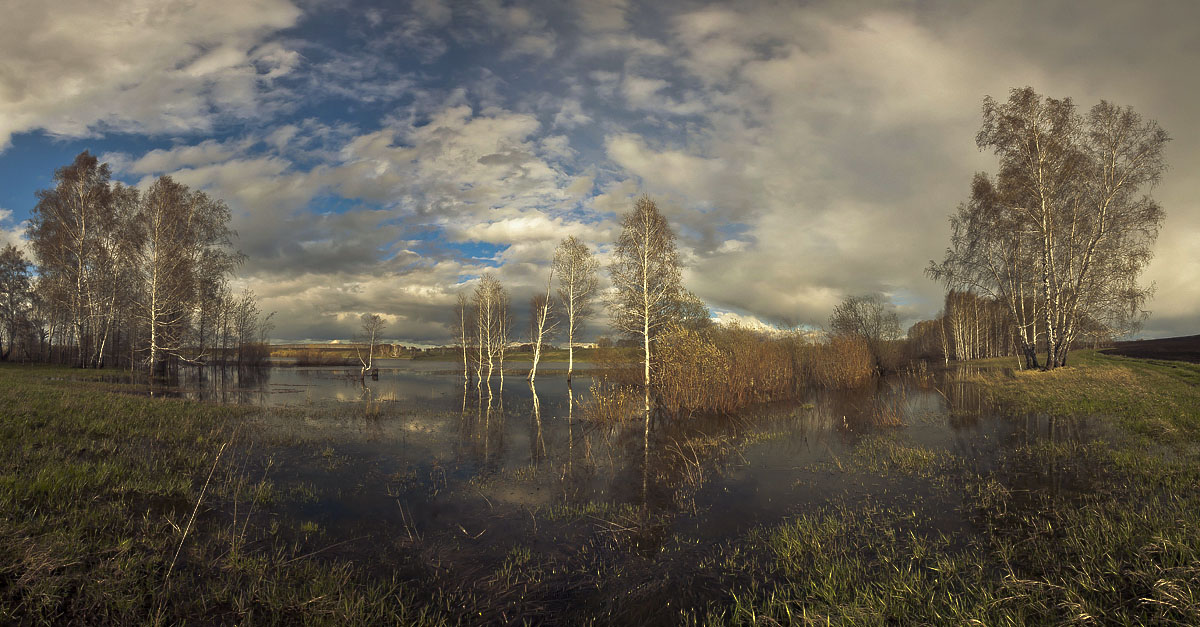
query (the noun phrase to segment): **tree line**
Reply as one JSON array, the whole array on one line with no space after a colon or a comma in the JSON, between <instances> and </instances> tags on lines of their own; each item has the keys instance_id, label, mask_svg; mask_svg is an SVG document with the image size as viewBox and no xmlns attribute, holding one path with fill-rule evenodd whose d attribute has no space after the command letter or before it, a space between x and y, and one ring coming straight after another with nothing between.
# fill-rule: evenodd
<instances>
[{"instance_id":1,"label":"tree line","mask_svg":"<svg viewBox=\"0 0 1200 627\"><path fill-rule=\"evenodd\" d=\"M160 372L171 365L215 363L246 365L264 362L271 316L262 316L253 292L233 293L228 282L245 257L232 248L231 212L225 203L163 175L142 190L112 180L110 167L86 151L55 172L52 187L39 191L26 233L32 261L11 244L0 253L0 359L52 362L94 368L117 366Z\"/></svg>"}]
</instances>

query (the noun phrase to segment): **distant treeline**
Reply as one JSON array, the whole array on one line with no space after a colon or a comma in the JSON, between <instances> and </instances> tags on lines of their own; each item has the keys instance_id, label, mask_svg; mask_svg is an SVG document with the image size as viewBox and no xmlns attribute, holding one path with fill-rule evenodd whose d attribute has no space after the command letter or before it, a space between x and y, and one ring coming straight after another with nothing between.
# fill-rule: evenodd
<instances>
[{"instance_id":1,"label":"distant treeline","mask_svg":"<svg viewBox=\"0 0 1200 627\"><path fill-rule=\"evenodd\" d=\"M430 347L426 348L384 343L374 345L373 350L369 344L359 343L339 343L335 344L317 343L295 344L271 345L270 356L292 360L293 365L300 366L348 365L356 362L359 356L365 355L369 349L374 351L375 357L394 359L439 358L454 359L458 354L458 347Z\"/></svg>"},{"instance_id":2,"label":"distant treeline","mask_svg":"<svg viewBox=\"0 0 1200 627\"><path fill-rule=\"evenodd\" d=\"M70 164L55 171L53 188L38 191L27 232L32 261L11 244L0 253L0 359L50 362L95 368L117 366L157 371L181 363L259 364L266 359L270 315L263 319L253 292L232 293L228 283L244 257L231 247L230 211L224 203L163 176L142 191L111 180L110 168L85 151Z\"/></svg>"},{"instance_id":3,"label":"distant treeline","mask_svg":"<svg viewBox=\"0 0 1200 627\"><path fill-rule=\"evenodd\" d=\"M951 289L946 295L943 308L936 319L917 322L908 331L905 356L910 359L940 360L944 362L1008 356L1025 356L1024 348L1017 327L1008 307L993 297L982 296L972 292ZM1113 342L1114 330L1085 316L1077 322L1078 328L1069 347L1084 346L1096 347ZM1044 335L1038 334L1034 350L1047 351Z\"/></svg>"}]
</instances>

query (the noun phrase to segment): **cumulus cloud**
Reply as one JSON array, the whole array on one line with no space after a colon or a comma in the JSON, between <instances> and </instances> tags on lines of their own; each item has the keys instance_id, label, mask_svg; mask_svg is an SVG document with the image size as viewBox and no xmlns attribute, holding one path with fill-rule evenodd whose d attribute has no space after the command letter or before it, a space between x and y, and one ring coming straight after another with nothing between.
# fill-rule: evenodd
<instances>
[{"instance_id":1,"label":"cumulus cloud","mask_svg":"<svg viewBox=\"0 0 1200 627\"><path fill-rule=\"evenodd\" d=\"M0 58L5 59L0 75L0 149L7 147L13 134L40 128L54 135L77 137L113 130L143 133L189 133L209 130L220 117L250 118L283 104L270 91L274 80L291 72L299 62L296 52L268 39L272 33L296 24L301 11L285 0L257 0L250 2L219 0L198 3L100 2L77 1L48 3L22 0L7 9L0 27Z\"/></svg>"},{"instance_id":2,"label":"cumulus cloud","mask_svg":"<svg viewBox=\"0 0 1200 627\"><path fill-rule=\"evenodd\" d=\"M24 224L18 224L12 219L13 214L11 210L0 207L0 247L12 245L24 248L25 243L24 236Z\"/></svg>"}]
</instances>

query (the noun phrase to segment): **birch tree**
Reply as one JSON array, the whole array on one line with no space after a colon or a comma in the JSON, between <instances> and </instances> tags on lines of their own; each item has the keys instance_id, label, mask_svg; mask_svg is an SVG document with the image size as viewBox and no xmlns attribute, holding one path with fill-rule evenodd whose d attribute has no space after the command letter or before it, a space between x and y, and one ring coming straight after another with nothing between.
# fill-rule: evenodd
<instances>
[{"instance_id":1,"label":"birch tree","mask_svg":"<svg viewBox=\"0 0 1200 627\"><path fill-rule=\"evenodd\" d=\"M988 176L978 172L972 181L971 200L960 205L951 219L951 245L940 263L931 261L926 271L929 276L944 283L949 290L968 290L991 298L1005 305L1012 324L1012 334L1019 346L1023 368L1037 368L1038 318L1042 315L1044 301L1038 298L1038 270L1040 245L1036 230L1024 223L1026 215L1005 201Z\"/></svg>"},{"instance_id":2,"label":"birch tree","mask_svg":"<svg viewBox=\"0 0 1200 627\"><path fill-rule=\"evenodd\" d=\"M505 377L504 366L507 350L511 337L511 299L507 290L501 287L498 292L496 300L497 306L495 310L497 330L494 336L494 350L497 357L501 392L503 391ZM499 399L502 406L503 397Z\"/></svg>"},{"instance_id":3,"label":"birch tree","mask_svg":"<svg viewBox=\"0 0 1200 627\"><path fill-rule=\"evenodd\" d=\"M77 156L72 164L58 169L54 174L55 187L37 192L38 202L32 213L28 233L35 260L42 275L55 275L55 283L64 289L47 294L66 312L75 344L77 366L88 366L87 342L92 333L93 309L92 291L98 266L98 243L103 232L114 227L115 217L109 167L86 151Z\"/></svg>"},{"instance_id":4,"label":"birch tree","mask_svg":"<svg viewBox=\"0 0 1200 627\"><path fill-rule=\"evenodd\" d=\"M8 244L0 252L0 360L8 361L21 334L21 327L27 320L27 313L31 306L30 302L32 285L30 273L30 264L21 251L12 244Z\"/></svg>"},{"instance_id":5,"label":"birch tree","mask_svg":"<svg viewBox=\"0 0 1200 627\"><path fill-rule=\"evenodd\" d=\"M622 217L621 228L610 271L615 290L611 308L615 326L625 334L641 340L644 390L644 408L646 412L646 432L648 437L650 413L650 391L652 360L652 344L662 328L677 317L682 292L680 265L675 245L675 236L654 202L647 196L642 196L635 203L633 209Z\"/></svg>"},{"instance_id":6,"label":"birch tree","mask_svg":"<svg viewBox=\"0 0 1200 627\"><path fill-rule=\"evenodd\" d=\"M535 382L537 369L540 360L543 340L546 335L552 333L557 324L551 314L552 307L551 292L554 273L554 269L552 265L547 281L545 293L533 296L530 303L531 327L531 338L533 345L533 353L531 369L527 377L531 384Z\"/></svg>"},{"instance_id":7,"label":"birch tree","mask_svg":"<svg viewBox=\"0 0 1200 627\"><path fill-rule=\"evenodd\" d=\"M930 274L952 287L975 288L998 297L1007 304L1029 363L1036 363L1032 348L1039 338L1046 349L1046 368L1062 367L1082 321L1096 322L1119 334L1134 328L1145 318L1144 305L1151 291L1138 284L1138 277L1150 260L1163 217L1162 209L1143 189L1156 185L1166 167L1162 151L1169 137L1155 122L1145 120L1130 108L1101 101L1083 117L1070 99L1043 98L1031 88L1013 89L1007 102L984 99L984 123L976 139L979 148L993 150L1000 162L995 184L985 175L976 175L971 199L952 220L954 235L944 262L930 265Z\"/></svg>"},{"instance_id":8,"label":"birch tree","mask_svg":"<svg viewBox=\"0 0 1200 627\"><path fill-rule=\"evenodd\" d=\"M135 313L147 327L147 363L154 372L165 354L189 361L198 361L202 356L195 345L188 346L188 327L204 292L204 284L221 280L236 262L237 256L228 250L232 234L227 225L231 213L226 205L199 191L193 191L165 176L159 178L141 197L131 230L129 253L135 278Z\"/></svg>"},{"instance_id":9,"label":"birch tree","mask_svg":"<svg viewBox=\"0 0 1200 627\"><path fill-rule=\"evenodd\" d=\"M597 272L599 264L586 245L572 235L562 241L556 250L553 265L553 272L557 273L559 278L558 297L562 307L567 338L568 358L567 381L571 380L573 372L573 350L576 336L580 327L593 313L592 306L598 283Z\"/></svg>"},{"instance_id":10,"label":"birch tree","mask_svg":"<svg viewBox=\"0 0 1200 627\"><path fill-rule=\"evenodd\" d=\"M486 379L490 384L498 360L503 368L502 362L507 341L509 298L507 292L496 278L489 273L485 273L480 279L474 294L473 304L477 317L476 325L478 334L479 356L477 370L482 381L482 369L486 359L487 369Z\"/></svg>"},{"instance_id":11,"label":"birch tree","mask_svg":"<svg viewBox=\"0 0 1200 627\"><path fill-rule=\"evenodd\" d=\"M465 294L458 293L454 310L454 320L452 324L456 338L460 345L462 354L463 366L464 385L468 384L470 379L469 368L469 352L471 331L472 325L470 321L472 317L471 306Z\"/></svg>"},{"instance_id":12,"label":"birch tree","mask_svg":"<svg viewBox=\"0 0 1200 627\"><path fill-rule=\"evenodd\" d=\"M360 317L362 338L367 344L367 351L365 359L360 350L358 343L355 344L356 355L361 364L360 379L365 379L366 375L374 369L373 363L374 351L382 332L386 327L386 322L380 315L373 313L365 313Z\"/></svg>"}]
</instances>

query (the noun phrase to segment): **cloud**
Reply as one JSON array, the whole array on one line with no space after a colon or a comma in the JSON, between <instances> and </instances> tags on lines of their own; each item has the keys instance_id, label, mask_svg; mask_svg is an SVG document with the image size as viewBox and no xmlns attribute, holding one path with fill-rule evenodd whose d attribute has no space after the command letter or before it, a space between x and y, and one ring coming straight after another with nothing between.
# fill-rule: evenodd
<instances>
[{"instance_id":1,"label":"cloud","mask_svg":"<svg viewBox=\"0 0 1200 627\"><path fill-rule=\"evenodd\" d=\"M587 31L621 31L627 27L627 12L629 8L627 0L574 0L573 7L578 13L580 26Z\"/></svg>"},{"instance_id":2,"label":"cloud","mask_svg":"<svg viewBox=\"0 0 1200 627\"><path fill-rule=\"evenodd\" d=\"M24 250L26 244L25 235L25 224L21 223L14 223L12 211L4 208L0 207L0 248L11 244Z\"/></svg>"},{"instance_id":3,"label":"cloud","mask_svg":"<svg viewBox=\"0 0 1200 627\"><path fill-rule=\"evenodd\" d=\"M1200 55L1196 3L1167 2L1150 12L1133 5L1098 3L1085 12L1038 2L879 4L841 2L704 4L577 0L564 4L491 0L475 4L416 0L403 9L305 2L307 14L281 0L265 0L233 9L224 1L159 8L22 5L0 28L0 141L37 128L59 137L93 136L121 176L145 180L165 172L228 201L247 261L240 278L281 313L278 337L330 337L352 333L362 311L387 313L395 336L437 340L445 307L483 271L497 272L519 303L541 285L557 240L575 233L606 259L621 216L642 192L652 195L677 232L687 285L725 316L770 324L822 326L835 304L847 295L881 292L894 298L909 321L936 313L942 290L921 271L948 244L947 214L966 197L972 173L997 167L994 158L975 149L981 98L1028 84L1051 96L1072 96L1084 107L1105 97L1158 120L1177 139L1167 149L1172 169L1154 192L1169 216L1146 278L1159 284L1148 334L1194 331L1200 212L1189 211L1196 190L1186 174L1200 167L1200 130L1194 105L1200 90L1186 79ZM136 134L139 141L105 143L114 131Z\"/></svg>"},{"instance_id":4,"label":"cloud","mask_svg":"<svg viewBox=\"0 0 1200 627\"><path fill-rule=\"evenodd\" d=\"M243 119L259 116L283 105L273 81L291 72L299 61L294 51L268 39L273 33L296 24L301 11L285 0L217 0L195 3L91 2L77 0L53 3L23 1L7 10L0 28L0 56L5 62L0 74L0 151L9 145L12 134L38 129L66 137L88 136L111 130L142 133L190 133L209 130L224 116Z\"/></svg>"},{"instance_id":5,"label":"cloud","mask_svg":"<svg viewBox=\"0 0 1200 627\"><path fill-rule=\"evenodd\" d=\"M755 316L742 314L730 311L718 311L713 313L711 319L717 324L724 326L736 326L753 331L770 334L779 333L781 330L779 326L762 320Z\"/></svg>"}]
</instances>

